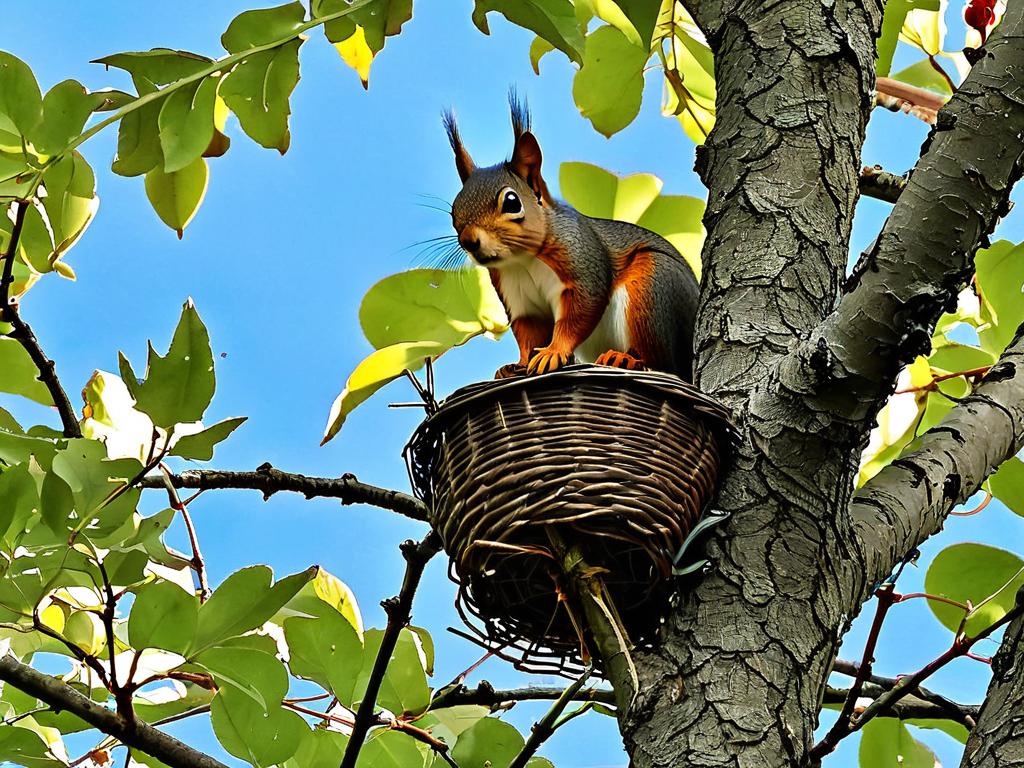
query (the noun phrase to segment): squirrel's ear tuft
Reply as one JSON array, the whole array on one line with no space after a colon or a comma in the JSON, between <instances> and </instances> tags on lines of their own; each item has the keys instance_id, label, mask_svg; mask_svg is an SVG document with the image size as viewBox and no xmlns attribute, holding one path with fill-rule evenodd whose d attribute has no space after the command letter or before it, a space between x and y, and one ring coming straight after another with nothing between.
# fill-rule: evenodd
<instances>
[{"instance_id":1,"label":"squirrel's ear tuft","mask_svg":"<svg viewBox=\"0 0 1024 768\"><path fill-rule=\"evenodd\" d=\"M514 86L509 89L508 97L511 115L511 119L515 141L517 142L521 136L531 130L531 119L527 102L525 98L520 97Z\"/></svg>"},{"instance_id":2,"label":"squirrel's ear tuft","mask_svg":"<svg viewBox=\"0 0 1024 768\"><path fill-rule=\"evenodd\" d=\"M472 159L462 143L454 114L451 110L445 110L442 114L442 121L455 156L456 167L463 184L476 168Z\"/></svg>"},{"instance_id":3,"label":"squirrel's ear tuft","mask_svg":"<svg viewBox=\"0 0 1024 768\"><path fill-rule=\"evenodd\" d=\"M539 200L550 202L550 197L541 173L542 155L538 141L530 131L526 130L516 140L513 155L508 165L512 172L527 182Z\"/></svg>"}]
</instances>

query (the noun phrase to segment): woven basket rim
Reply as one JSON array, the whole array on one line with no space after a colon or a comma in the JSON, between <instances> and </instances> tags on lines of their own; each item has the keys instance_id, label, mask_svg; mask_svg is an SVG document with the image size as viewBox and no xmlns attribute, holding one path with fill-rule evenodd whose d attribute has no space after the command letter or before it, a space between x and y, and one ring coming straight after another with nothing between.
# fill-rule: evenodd
<instances>
[{"instance_id":1,"label":"woven basket rim","mask_svg":"<svg viewBox=\"0 0 1024 768\"><path fill-rule=\"evenodd\" d=\"M710 425L727 452L738 441L738 432L732 418L732 411L717 400L675 374L656 371L636 371L590 364L575 364L546 374L479 381L459 388L438 404L438 410L422 422L415 431L410 443L414 443L418 435L433 429L463 409L486 399L495 398L511 391L537 389L561 385L567 388L591 382L619 380L622 386L638 386L654 390L661 395L675 397L697 408L702 415L710 419Z\"/></svg>"}]
</instances>

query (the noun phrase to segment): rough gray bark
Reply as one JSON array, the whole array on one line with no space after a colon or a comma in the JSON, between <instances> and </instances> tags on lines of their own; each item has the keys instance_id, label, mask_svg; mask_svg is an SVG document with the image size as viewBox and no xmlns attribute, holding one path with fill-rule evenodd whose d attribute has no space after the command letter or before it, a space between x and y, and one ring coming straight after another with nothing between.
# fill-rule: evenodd
<instances>
[{"instance_id":1,"label":"rough gray bark","mask_svg":"<svg viewBox=\"0 0 1024 768\"><path fill-rule=\"evenodd\" d=\"M878 4L794 2L702 2L692 9L716 54L717 122L707 146L698 157L698 169L709 189L702 297L696 341L699 385L734 408L744 441L724 482L717 506L733 514L708 550L717 570L684 596L666 623L661 648L636 658L642 692L620 724L635 766L798 766L806 760L832 659L841 636L868 595L875 575L888 571L914 538L905 519L889 518L884 541L872 539L866 516L881 509L860 499L854 515L848 512L857 461L875 415L888 396L900 366L922 350L941 311L969 276L974 251L993 226L1020 171L1021 145L1003 139L1024 133L1019 83L1024 66L1020 5L1014 3L956 100L944 115L883 233L840 302L873 69L874 46L881 10ZM997 406L985 398L997 387L1018 406L1023 395L993 379L951 419L985 416L983 425L1003 435L992 449L978 450L964 426L962 448L973 456L942 475L936 487L910 472L894 480L911 516L930 519L934 531L952 506L1006 457L1020 435L1016 417L995 425ZM955 490L944 480L952 471L962 478ZM959 441L944 424L934 434ZM871 492L882 498L883 477ZM998 109L1003 116L996 127L990 118Z\"/></svg>"},{"instance_id":2,"label":"rough gray bark","mask_svg":"<svg viewBox=\"0 0 1024 768\"><path fill-rule=\"evenodd\" d=\"M1019 768L1024 765L1024 616L1018 618L1007 627L1001 646L992 663L993 677L976 726L968 740L961 768ZM1024 589L1017 596L1018 603L1024 600Z\"/></svg>"}]
</instances>

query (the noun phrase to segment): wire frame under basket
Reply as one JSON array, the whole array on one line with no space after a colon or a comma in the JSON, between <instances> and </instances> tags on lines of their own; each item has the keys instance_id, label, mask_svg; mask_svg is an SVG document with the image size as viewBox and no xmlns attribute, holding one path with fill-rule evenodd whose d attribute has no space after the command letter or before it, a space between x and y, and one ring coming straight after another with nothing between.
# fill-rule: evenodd
<instances>
[{"instance_id":1,"label":"wire frame under basket","mask_svg":"<svg viewBox=\"0 0 1024 768\"><path fill-rule=\"evenodd\" d=\"M459 585L457 608L479 644L529 670L570 673L581 667L579 635L559 587L559 567L550 550L549 527L554 526L562 540L579 548L588 565L605 570L602 577L634 645L651 643L673 587L673 561L715 491L719 465L734 436L727 409L674 375L589 366L572 366L546 375L477 383L456 391L418 428L405 451L415 493L429 506L431 521L451 559L451 577Z\"/></svg>"}]
</instances>

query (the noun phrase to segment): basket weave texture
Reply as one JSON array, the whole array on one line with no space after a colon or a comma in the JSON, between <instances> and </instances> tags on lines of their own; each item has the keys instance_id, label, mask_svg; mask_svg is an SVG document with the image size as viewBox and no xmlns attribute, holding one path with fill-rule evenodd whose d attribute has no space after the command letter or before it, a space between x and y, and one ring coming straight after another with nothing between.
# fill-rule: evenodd
<instances>
[{"instance_id":1,"label":"basket weave texture","mask_svg":"<svg viewBox=\"0 0 1024 768\"><path fill-rule=\"evenodd\" d=\"M580 641L566 605L559 602L558 566L550 552L548 526L556 526L561 539L579 547L589 565L607 570L603 578L634 645L651 643L670 591L673 559L715 491L718 468L733 435L727 409L674 375L591 366L573 366L542 376L483 382L457 390L415 433L405 453L414 489L431 511L431 521L451 559L451 575L459 586L457 607L479 643L529 670L568 672L580 667Z\"/></svg>"}]
</instances>

